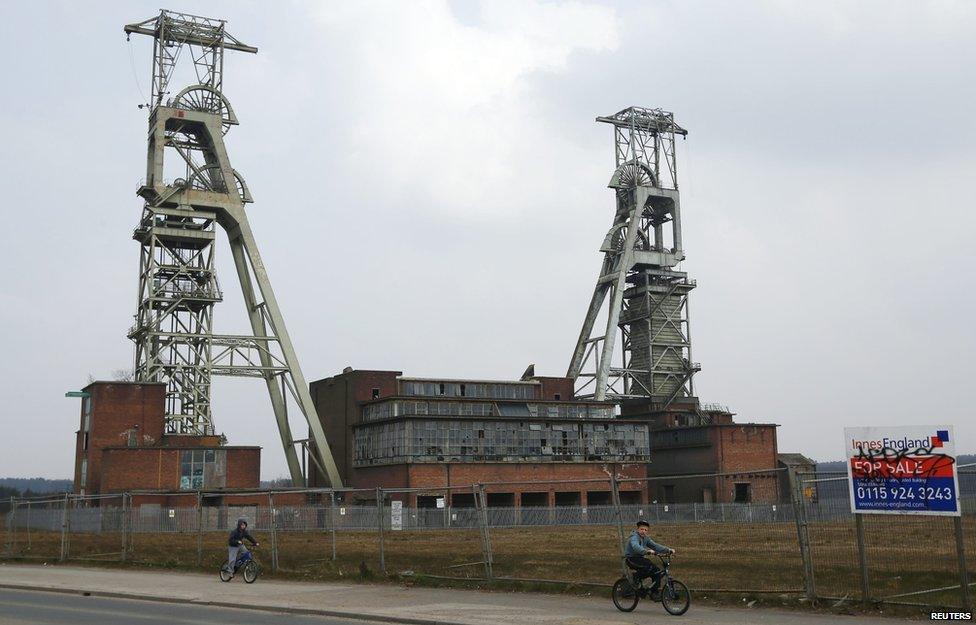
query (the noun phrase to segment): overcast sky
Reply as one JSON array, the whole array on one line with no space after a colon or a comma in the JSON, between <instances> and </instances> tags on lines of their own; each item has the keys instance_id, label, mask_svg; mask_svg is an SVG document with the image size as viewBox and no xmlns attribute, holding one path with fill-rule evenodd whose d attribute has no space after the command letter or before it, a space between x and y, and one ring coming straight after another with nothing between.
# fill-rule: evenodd
<instances>
[{"instance_id":1,"label":"overcast sky","mask_svg":"<svg viewBox=\"0 0 976 625\"><path fill-rule=\"evenodd\" d=\"M415 376L515 378L533 361L539 374L564 375L600 265L600 246L613 210L611 131L593 119L635 104L669 109L690 133L679 149L686 262L681 267L699 282L691 300L693 353L702 366L695 385L702 400L729 404L741 420L779 423L779 451L797 451L821 460L843 458L842 429L845 425L954 424L959 451L976 452L971 381L976 370L973 179L976 168L976 2L659 2L655 3L401 2L274 3L172 2L167 8L225 18L230 32L261 50L257 56L228 53L224 89L242 123L227 136L231 158L256 198L248 213L308 380L334 375L344 367L394 369ZM7 268L0 293L3 340L0 476L71 477L79 404L63 393L132 365L133 345L124 337L135 312L139 246L130 237L142 206L134 193L144 172L146 113L136 106L149 93L150 38L125 39L121 26L155 15L157 3L5 2L0 9L0 70L2 74L0 176L4 192L0 253ZM236 444L263 444L263 478L286 474L265 385L254 380L218 378L214 385L214 424ZM226 300L215 309L215 330L235 334L248 328L226 239L220 239L218 266Z\"/></svg>"}]
</instances>

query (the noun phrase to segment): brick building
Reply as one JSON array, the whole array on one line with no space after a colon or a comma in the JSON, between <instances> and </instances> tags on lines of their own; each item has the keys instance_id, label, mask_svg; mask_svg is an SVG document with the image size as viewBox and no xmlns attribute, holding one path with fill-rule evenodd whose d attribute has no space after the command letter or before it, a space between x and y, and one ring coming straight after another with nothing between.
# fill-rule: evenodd
<instances>
[{"instance_id":1,"label":"brick building","mask_svg":"<svg viewBox=\"0 0 976 625\"><path fill-rule=\"evenodd\" d=\"M398 371L354 370L348 367L341 374L310 383L312 396L346 486L357 488L414 488L423 490L401 497L413 505L434 507L436 499L445 497L444 487L486 483L488 505L512 507L610 504L609 485L576 483L571 480L607 479L611 471L626 477L643 477L648 459L648 423L616 417L613 403L574 400L572 379L526 375L520 380L499 381L409 378ZM620 497L626 504L646 501L641 484L622 484ZM473 505L472 493L454 492L448 506ZM310 485L328 485L314 467L310 469Z\"/></svg>"},{"instance_id":2,"label":"brick building","mask_svg":"<svg viewBox=\"0 0 976 625\"><path fill-rule=\"evenodd\" d=\"M259 487L261 447L224 445L221 436L196 436L174 435L165 433L165 383L94 382L83 388L79 430L76 434L76 455L74 481L74 492L81 494L104 494L135 490L185 491L251 488Z\"/></svg>"},{"instance_id":3,"label":"brick building","mask_svg":"<svg viewBox=\"0 0 976 625\"><path fill-rule=\"evenodd\" d=\"M652 459L647 472L649 477L668 477L673 479L656 479L649 482L649 499L662 503L775 503L780 500L779 474L773 471L778 468L776 424L764 423L734 423L733 413L723 406L698 404L696 399L686 403L677 402L666 411L650 411L640 403L623 404L620 412L630 418L643 419L651 425L650 444ZM702 477L681 477L701 474L722 474Z\"/></svg>"}]
</instances>

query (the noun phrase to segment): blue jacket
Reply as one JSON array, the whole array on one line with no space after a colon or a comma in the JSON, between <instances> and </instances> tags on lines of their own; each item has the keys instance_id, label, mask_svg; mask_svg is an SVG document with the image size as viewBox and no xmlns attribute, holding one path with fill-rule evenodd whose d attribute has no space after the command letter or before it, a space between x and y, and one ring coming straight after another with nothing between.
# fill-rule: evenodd
<instances>
[{"instance_id":1,"label":"blue jacket","mask_svg":"<svg viewBox=\"0 0 976 625\"><path fill-rule=\"evenodd\" d=\"M647 536L643 537L635 530L632 533L625 547L625 555L628 557L644 556L647 549L652 549L657 552L667 552L671 549L664 545L657 543Z\"/></svg>"}]
</instances>

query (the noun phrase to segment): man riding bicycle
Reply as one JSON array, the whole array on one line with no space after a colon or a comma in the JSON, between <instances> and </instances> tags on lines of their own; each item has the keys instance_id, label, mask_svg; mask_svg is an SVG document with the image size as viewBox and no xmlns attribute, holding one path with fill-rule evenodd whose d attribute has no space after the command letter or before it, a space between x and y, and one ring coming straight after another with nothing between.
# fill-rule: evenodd
<instances>
[{"instance_id":1,"label":"man riding bicycle","mask_svg":"<svg viewBox=\"0 0 976 625\"><path fill-rule=\"evenodd\" d=\"M237 520L236 528L230 532L228 547L228 562L225 568L229 572L233 573L238 554L241 549L247 549L244 546L244 540L248 540L254 546L260 545L247 531L248 523L246 517L242 517Z\"/></svg>"},{"instance_id":2,"label":"man riding bicycle","mask_svg":"<svg viewBox=\"0 0 976 625\"><path fill-rule=\"evenodd\" d=\"M635 570L634 579L635 584L648 577L652 578L653 584L650 590L651 597L656 599L658 594L662 570L645 556L649 555L674 554L676 550L655 542L648 536L650 525L647 521L637 521L636 528L632 533L625 547L626 562Z\"/></svg>"}]
</instances>

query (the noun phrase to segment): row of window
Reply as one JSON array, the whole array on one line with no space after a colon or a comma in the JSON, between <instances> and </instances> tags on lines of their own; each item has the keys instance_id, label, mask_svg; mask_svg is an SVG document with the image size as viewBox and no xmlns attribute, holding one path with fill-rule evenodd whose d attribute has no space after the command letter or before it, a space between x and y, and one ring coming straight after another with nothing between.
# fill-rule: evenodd
<instances>
[{"instance_id":1,"label":"row of window","mask_svg":"<svg viewBox=\"0 0 976 625\"><path fill-rule=\"evenodd\" d=\"M467 397L497 399L536 399L538 384L447 382L401 381L399 394L409 396L426 396Z\"/></svg>"},{"instance_id":2,"label":"row of window","mask_svg":"<svg viewBox=\"0 0 976 625\"><path fill-rule=\"evenodd\" d=\"M613 407L593 406L582 404L560 404L504 403L437 401L409 400L394 400L365 406L363 410L363 420L367 422L407 415L430 415L464 417L486 417L493 416L565 419L585 419L589 418L610 419L614 416Z\"/></svg>"},{"instance_id":3,"label":"row of window","mask_svg":"<svg viewBox=\"0 0 976 625\"><path fill-rule=\"evenodd\" d=\"M456 422L409 420L357 428L355 436L354 465L360 466L401 462L482 461L594 460L617 461L644 461L649 458L648 429L644 424L618 423L595 424L591 423L532 423L485 421Z\"/></svg>"},{"instance_id":4,"label":"row of window","mask_svg":"<svg viewBox=\"0 0 976 625\"><path fill-rule=\"evenodd\" d=\"M180 474L180 490L199 490L204 488L221 487L226 484L226 450L204 449L196 449L181 451Z\"/></svg>"}]
</instances>

